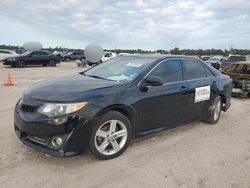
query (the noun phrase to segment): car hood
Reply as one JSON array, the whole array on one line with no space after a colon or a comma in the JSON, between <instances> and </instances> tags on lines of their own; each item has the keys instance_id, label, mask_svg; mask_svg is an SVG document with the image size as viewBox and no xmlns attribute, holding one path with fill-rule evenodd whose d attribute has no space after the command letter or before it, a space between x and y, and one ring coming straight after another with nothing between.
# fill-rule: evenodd
<instances>
[{"instance_id":1,"label":"car hood","mask_svg":"<svg viewBox=\"0 0 250 188\"><path fill-rule=\"evenodd\" d=\"M61 77L54 79L43 81L33 85L24 92L24 97L28 97L28 98L40 101L59 102L69 102L78 101L84 98L92 97L94 95L100 94L101 91L106 91L113 87L117 87L122 84L117 82L107 80L94 78L85 76L81 74L75 74Z\"/></svg>"},{"instance_id":2,"label":"car hood","mask_svg":"<svg viewBox=\"0 0 250 188\"><path fill-rule=\"evenodd\" d=\"M5 60L16 58L23 57L27 56L27 54L23 55L24 54L12 54L12 55L5 58Z\"/></svg>"}]
</instances>

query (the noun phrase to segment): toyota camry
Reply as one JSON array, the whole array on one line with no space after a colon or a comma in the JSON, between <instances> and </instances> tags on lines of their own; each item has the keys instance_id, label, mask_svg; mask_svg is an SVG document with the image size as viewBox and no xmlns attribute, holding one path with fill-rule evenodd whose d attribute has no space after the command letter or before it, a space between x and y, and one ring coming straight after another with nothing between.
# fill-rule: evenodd
<instances>
[{"instance_id":1,"label":"toyota camry","mask_svg":"<svg viewBox=\"0 0 250 188\"><path fill-rule=\"evenodd\" d=\"M229 110L232 85L230 77L225 75L198 59L186 56L156 55L121 55L107 61L102 64L80 73L43 81L36 84L27 89L16 104L14 115L15 132L23 143L38 151L55 156L70 156L82 153L88 149L97 159L110 159L121 155L128 147L131 139L159 132L163 130L173 128L194 121L205 121L213 125L219 120L221 112Z\"/></svg>"}]
</instances>

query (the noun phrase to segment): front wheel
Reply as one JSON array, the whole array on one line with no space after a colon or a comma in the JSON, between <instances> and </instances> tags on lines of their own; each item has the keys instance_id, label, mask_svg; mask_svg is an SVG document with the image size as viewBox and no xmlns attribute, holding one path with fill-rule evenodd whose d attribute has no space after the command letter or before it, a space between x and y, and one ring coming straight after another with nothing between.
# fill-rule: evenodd
<instances>
[{"instance_id":1,"label":"front wheel","mask_svg":"<svg viewBox=\"0 0 250 188\"><path fill-rule=\"evenodd\" d=\"M56 65L56 64L55 60L51 60L49 64L50 64L51 67L55 67Z\"/></svg>"},{"instance_id":2,"label":"front wheel","mask_svg":"<svg viewBox=\"0 0 250 188\"><path fill-rule=\"evenodd\" d=\"M217 96L214 100L210 107L209 106L206 122L207 122L211 124L213 124L217 123L220 117L222 106L222 101L220 96Z\"/></svg>"},{"instance_id":3,"label":"front wheel","mask_svg":"<svg viewBox=\"0 0 250 188\"><path fill-rule=\"evenodd\" d=\"M127 117L120 113L115 111L111 111L101 116L97 122L92 129L90 134L89 147L90 151L96 158L104 160L111 159L117 157L123 153L127 148L130 142L132 135L132 126L130 121Z\"/></svg>"},{"instance_id":4,"label":"front wheel","mask_svg":"<svg viewBox=\"0 0 250 188\"><path fill-rule=\"evenodd\" d=\"M17 67L20 68L22 68L26 66L25 62L23 60L19 60L17 63Z\"/></svg>"}]
</instances>

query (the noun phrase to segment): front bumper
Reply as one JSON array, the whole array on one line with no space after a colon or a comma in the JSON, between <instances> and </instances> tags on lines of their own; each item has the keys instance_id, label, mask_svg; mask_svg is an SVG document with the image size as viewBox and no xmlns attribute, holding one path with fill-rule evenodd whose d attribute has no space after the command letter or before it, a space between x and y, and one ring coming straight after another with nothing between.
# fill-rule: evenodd
<instances>
[{"instance_id":1,"label":"front bumper","mask_svg":"<svg viewBox=\"0 0 250 188\"><path fill-rule=\"evenodd\" d=\"M16 61L18 60L2 60L2 64L5 65L12 65L18 62Z\"/></svg>"},{"instance_id":2,"label":"front bumper","mask_svg":"<svg viewBox=\"0 0 250 188\"><path fill-rule=\"evenodd\" d=\"M19 111L17 106L14 113L14 125L16 134L21 141L26 145L40 152L54 156L58 157L71 156L76 155L82 153L86 150L88 144L89 128L89 122L85 119L80 117L76 114L68 116L68 121L61 125L52 125L48 123L50 121L42 119L41 115L37 115L36 113L30 113ZM52 140L54 137L58 137L62 138L63 142L61 146L57 147L52 145Z\"/></svg>"}]
</instances>

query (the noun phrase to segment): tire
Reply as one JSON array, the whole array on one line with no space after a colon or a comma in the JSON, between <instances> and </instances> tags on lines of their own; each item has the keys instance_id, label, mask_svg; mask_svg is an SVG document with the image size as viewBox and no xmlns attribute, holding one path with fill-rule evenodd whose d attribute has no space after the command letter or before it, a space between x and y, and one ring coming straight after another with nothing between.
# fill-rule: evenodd
<instances>
[{"instance_id":1,"label":"tire","mask_svg":"<svg viewBox=\"0 0 250 188\"><path fill-rule=\"evenodd\" d=\"M116 111L110 111L101 116L97 121L91 130L89 140L89 149L92 154L93 155L97 158L102 160L106 160L114 158L120 156L127 148L129 144L132 137L132 126L130 121L127 117L120 113Z\"/></svg>"},{"instance_id":2,"label":"tire","mask_svg":"<svg viewBox=\"0 0 250 188\"><path fill-rule=\"evenodd\" d=\"M70 61L70 58L66 57L68 58L65 58L65 61L68 62Z\"/></svg>"},{"instance_id":3,"label":"tire","mask_svg":"<svg viewBox=\"0 0 250 188\"><path fill-rule=\"evenodd\" d=\"M24 68L26 65L24 61L22 60L20 60L18 61L16 66L19 68Z\"/></svg>"},{"instance_id":4,"label":"tire","mask_svg":"<svg viewBox=\"0 0 250 188\"><path fill-rule=\"evenodd\" d=\"M210 124L214 124L217 123L220 117L222 106L222 101L220 96L217 96L214 100L210 107L209 106L207 117L206 122Z\"/></svg>"},{"instance_id":5,"label":"tire","mask_svg":"<svg viewBox=\"0 0 250 188\"><path fill-rule=\"evenodd\" d=\"M56 65L56 61L55 60L51 60L49 64L50 64L51 67L55 67Z\"/></svg>"}]
</instances>

